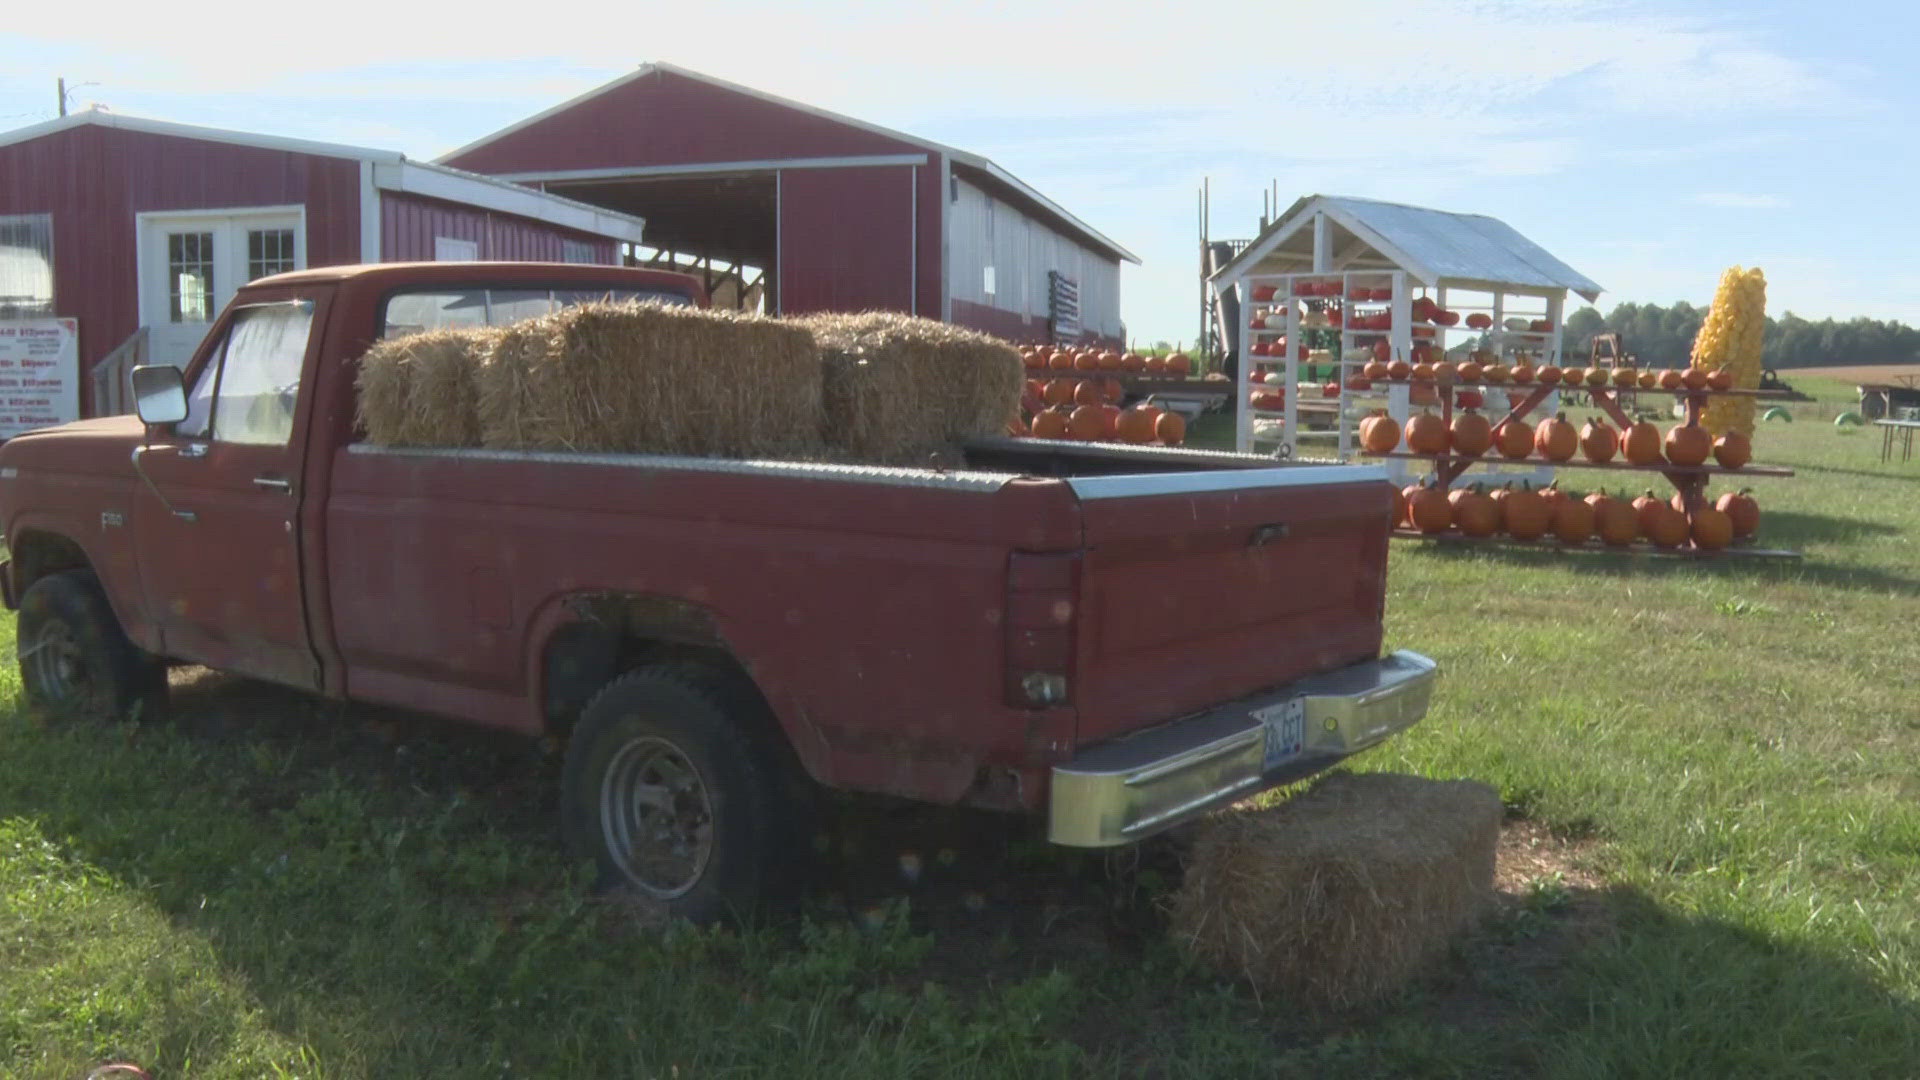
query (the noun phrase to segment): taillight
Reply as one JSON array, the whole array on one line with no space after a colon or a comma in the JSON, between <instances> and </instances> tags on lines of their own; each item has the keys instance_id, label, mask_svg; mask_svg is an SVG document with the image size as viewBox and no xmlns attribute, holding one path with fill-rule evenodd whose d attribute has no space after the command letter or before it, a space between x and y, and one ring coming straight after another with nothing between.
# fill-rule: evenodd
<instances>
[{"instance_id":1,"label":"taillight","mask_svg":"<svg viewBox=\"0 0 1920 1080\"><path fill-rule=\"evenodd\" d=\"M1006 636L1006 692L1008 705L1032 710L1071 703L1074 629L1077 619L1078 554L1013 554L1009 557L1007 597L1004 625Z\"/></svg>"}]
</instances>

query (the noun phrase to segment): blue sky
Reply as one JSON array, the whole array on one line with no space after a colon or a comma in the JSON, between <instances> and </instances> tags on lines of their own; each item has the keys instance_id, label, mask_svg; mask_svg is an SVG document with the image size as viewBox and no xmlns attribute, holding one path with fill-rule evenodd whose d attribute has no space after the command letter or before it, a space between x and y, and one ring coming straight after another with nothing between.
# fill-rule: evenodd
<instances>
[{"instance_id":1,"label":"blue sky","mask_svg":"<svg viewBox=\"0 0 1920 1080\"><path fill-rule=\"evenodd\" d=\"M1055 0L1044 5L828 2L661 5L580 0L524 20L468 9L343 1L320 6L326 25L264 22L260 4L196 3L190 21L164 5L33 6L9 14L0 84L0 128L51 118L57 75L79 84L72 101L156 118L381 147L429 158L658 58L986 154L1142 256L1146 266L1126 268L1123 309L1134 337L1191 339L1195 321L1195 193L1202 177L1213 177L1215 237L1252 235L1268 181L1277 181L1282 201L1317 192L1383 198L1503 218L1608 289L1601 302L1709 300L1720 270L1734 262L1766 268L1770 309L1812 317L1868 315L1920 324L1920 216L1913 204L1920 80L1910 55L1920 24L1913 6L1876 3L1647 3L1592 0L1131 4Z\"/></svg>"}]
</instances>

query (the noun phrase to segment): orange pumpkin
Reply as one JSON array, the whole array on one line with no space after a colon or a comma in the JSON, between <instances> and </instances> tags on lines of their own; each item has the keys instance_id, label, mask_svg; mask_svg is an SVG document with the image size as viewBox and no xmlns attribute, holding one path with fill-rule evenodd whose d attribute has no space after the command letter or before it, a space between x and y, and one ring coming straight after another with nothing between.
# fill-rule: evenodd
<instances>
[{"instance_id":1,"label":"orange pumpkin","mask_svg":"<svg viewBox=\"0 0 1920 1080\"><path fill-rule=\"evenodd\" d=\"M1637 385L1638 377L1637 371L1631 367L1615 368L1612 374L1612 382L1614 386L1623 389L1632 388Z\"/></svg>"},{"instance_id":2,"label":"orange pumpkin","mask_svg":"<svg viewBox=\"0 0 1920 1080\"><path fill-rule=\"evenodd\" d=\"M1743 489L1738 492L1722 493L1714 508L1727 515L1731 522L1733 535L1740 538L1752 536L1757 530L1760 518L1760 509L1750 493L1752 489Z\"/></svg>"},{"instance_id":3,"label":"orange pumpkin","mask_svg":"<svg viewBox=\"0 0 1920 1080\"><path fill-rule=\"evenodd\" d=\"M1105 419L1103 411L1099 405L1082 405L1075 408L1068 418L1068 434L1070 438L1085 441L1099 441L1105 434Z\"/></svg>"},{"instance_id":4,"label":"orange pumpkin","mask_svg":"<svg viewBox=\"0 0 1920 1080\"><path fill-rule=\"evenodd\" d=\"M1400 489L1390 487L1391 499L1391 511L1390 528L1398 528L1404 524L1407 510L1407 502L1406 497Z\"/></svg>"},{"instance_id":5,"label":"orange pumpkin","mask_svg":"<svg viewBox=\"0 0 1920 1080\"><path fill-rule=\"evenodd\" d=\"M1512 460L1518 460L1526 457L1533 451L1535 436L1534 428L1521 419L1513 416L1494 427L1495 446L1503 457Z\"/></svg>"},{"instance_id":6,"label":"orange pumpkin","mask_svg":"<svg viewBox=\"0 0 1920 1080\"><path fill-rule=\"evenodd\" d=\"M1496 362L1487 364L1482 371L1482 378L1485 383L1493 385L1498 385L1506 383L1511 373L1507 367Z\"/></svg>"},{"instance_id":7,"label":"orange pumpkin","mask_svg":"<svg viewBox=\"0 0 1920 1080\"><path fill-rule=\"evenodd\" d=\"M1460 382L1468 384L1477 384L1482 381L1484 374L1484 366L1479 362L1471 359L1458 364L1457 373Z\"/></svg>"},{"instance_id":8,"label":"orange pumpkin","mask_svg":"<svg viewBox=\"0 0 1920 1080\"><path fill-rule=\"evenodd\" d=\"M1511 369L1509 375L1512 382L1517 385L1527 385L1533 383L1535 376L1535 372L1532 366L1523 360L1516 363Z\"/></svg>"},{"instance_id":9,"label":"orange pumpkin","mask_svg":"<svg viewBox=\"0 0 1920 1080\"><path fill-rule=\"evenodd\" d=\"M1118 438L1124 442L1134 444L1146 444L1154 441L1156 423L1159 418L1153 408L1143 404L1124 410L1120 415L1116 429Z\"/></svg>"},{"instance_id":10,"label":"orange pumpkin","mask_svg":"<svg viewBox=\"0 0 1920 1080\"><path fill-rule=\"evenodd\" d=\"M1535 445L1541 456L1556 462L1563 462L1571 459L1578 447L1577 433L1562 412L1555 416L1544 421L1538 426L1535 436Z\"/></svg>"},{"instance_id":11,"label":"orange pumpkin","mask_svg":"<svg viewBox=\"0 0 1920 1080\"><path fill-rule=\"evenodd\" d=\"M1389 365L1389 378L1398 381L1404 381L1410 378L1412 373L1412 366L1405 359L1395 359Z\"/></svg>"},{"instance_id":12,"label":"orange pumpkin","mask_svg":"<svg viewBox=\"0 0 1920 1080\"><path fill-rule=\"evenodd\" d=\"M1724 391L1731 390L1733 386L1732 374L1723 368L1715 368L1707 374L1707 388L1717 391Z\"/></svg>"},{"instance_id":13,"label":"orange pumpkin","mask_svg":"<svg viewBox=\"0 0 1920 1080\"><path fill-rule=\"evenodd\" d=\"M1187 376L1192 371L1192 361L1187 354L1176 352L1167 358L1166 366L1169 374L1181 377Z\"/></svg>"},{"instance_id":14,"label":"orange pumpkin","mask_svg":"<svg viewBox=\"0 0 1920 1080\"><path fill-rule=\"evenodd\" d=\"M1101 387L1103 395L1103 401L1108 404L1117 404L1123 400L1125 395L1124 385L1117 379L1109 378L1101 380Z\"/></svg>"},{"instance_id":15,"label":"orange pumpkin","mask_svg":"<svg viewBox=\"0 0 1920 1080\"><path fill-rule=\"evenodd\" d=\"M1738 469L1750 462L1752 454L1750 439L1745 434L1730 430L1722 435L1712 443L1712 455L1720 466L1730 469Z\"/></svg>"},{"instance_id":16,"label":"orange pumpkin","mask_svg":"<svg viewBox=\"0 0 1920 1080\"><path fill-rule=\"evenodd\" d=\"M1635 510L1639 531L1644 535L1649 535L1655 508L1665 505L1655 495L1650 488L1642 496L1636 497L1630 505Z\"/></svg>"},{"instance_id":17,"label":"orange pumpkin","mask_svg":"<svg viewBox=\"0 0 1920 1080\"><path fill-rule=\"evenodd\" d=\"M1662 462L1661 437L1656 426L1646 421L1639 421L1619 434L1620 449L1627 462L1634 465L1654 465Z\"/></svg>"},{"instance_id":18,"label":"orange pumpkin","mask_svg":"<svg viewBox=\"0 0 1920 1080\"><path fill-rule=\"evenodd\" d=\"M1049 356L1047 365L1049 369L1059 371L1071 370L1074 366L1073 354L1064 350L1056 350Z\"/></svg>"},{"instance_id":19,"label":"orange pumpkin","mask_svg":"<svg viewBox=\"0 0 1920 1080\"><path fill-rule=\"evenodd\" d=\"M1638 380L1638 387L1644 389L1654 389L1658 387L1662 373L1656 370L1649 369L1639 373Z\"/></svg>"},{"instance_id":20,"label":"orange pumpkin","mask_svg":"<svg viewBox=\"0 0 1920 1080\"><path fill-rule=\"evenodd\" d=\"M1576 545L1585 543L1591 536L1594 528L1596 515L1594 508L1581 500L1566 497L1554 507L1552 530L1563 544Z\"/></svg>"},{"instance_id":21,"label":"orange pumpkin","mask_svg":"<svg viewBox=\"0 0 1920 1080\"><path fill-rule=\"evenodd\" d=\"M1359 430L1362 445L1365 450L1372 453L1388 453L1397 448L1400 442L1401 433L1399 424L1383 412L1375 412L1362 420Z\"/></svg>"},{"instance_id":22,"label":"orange pumpkin","mask_svg":"<svg viewBox=\"0 0 1920 1080\"><path fill-rule=\"evenodd\" d=\"M1091 371L1099 369L1099 354L1089 351L1083 351L1073 355L1072 361L1074 369L1082 371Z\"/></svg>"},{"instance_id":23,"label":"orange pumpkin","mask_svg":"<svg viewBox=\"0 0 1920 1080\"><path fill-rule=\"evenodd\" d=\"M1579 432L1579 447L1582 454L1590 463L1603 464L1611 461L1619 450L1620 434L1602 419L1595 417L1589 419Z\"/></svg>"},{"instance_id":24,"label":"orange pumpkin","mask_svg":"<svg viewBox=\"0 0 1920 1080\"><path fill-rule=\"evenodd\" d=\"M1155 421L1154 434L1156 440L1165 446L1178 446L1183 444L1186 431L1186 421L1180 414L1169 411L1164 413Z\"/></svg>"},{"instance_id":25,"label":"orange pumpkin","mask_svg":"<svg viewBox=\"0 0 1920 1080\"><path fill-rule=\"evenodd\" d=\"M1022 353L1023 366L1031 370L1044 368L1045 361L1038 352L1031 349L1024 349Z\"/></svg>"},{"instance_id":26,"label":"orange pumpkin","mask_svg":"<svg viewBox=\"0 0 1920 1080\"><path fill-rule=\"evenodd\" d=\"M1553 508L1528 485L1511 491L1501 502L1503 526L1508 535L1519 540L1534 540L1545 534L1553 525Z\"/></svg>"},{"instance_id":27,"label":"orange pumpkin","mask_svg":"<svg viewBox=\"0 0 1920 1080\"><path fill-rule=\"evenodd\" d=\"M1690 422L1670 428L1665 440L1665 456L1672 465L1690 467L1702 465L1711 453L1712 439L1706 429Z\"/></svg>"},{"instance_id":28,"label":"orange pumpkin","mask_svg":"<svg viewBox=\"0 0 1920 1080\"><path fill-rule=\"evenodd\" d=\"M1423 410L1420 414L1410 417L1404 427L1404 438L1409 450L1421 454L1438 454L1447 451L1449 438L1447 426L1442 419L1430 411Z\"/></svg>"},{"instance_id":29,"label":"orange pumpkin","mask_svg":"<svg viewBox=\"0 0 1920 1080\"><path fill-rule=\"evenodd\" d=\"M1057 408L1043 411L1035 416L1032 425L1032 435L1037 438L1052 439L1063 439L1067 437L1068 429L1068 417Z\"/></svg>"},{"instance_id":30,"label":"orange pumpkin","mask_svg":"<svg viewBox=\"0 0 1920 1080\"><path fill-rule=\"evenodd\" d=\"M1123 371L1135 372L1144 371L1146 364L1145 358L1135 353L1129 352L1122 356L1122 367Z\"/></svg>"},{"instance_id":31,"label":"orange pumpkin","mask_svg":"<svg viewBox=\"0 0 1920 1080\"><path fill-rule=\"evenodd\" d=\"M1690 533L1696 547L1705 550L1722 550L1730 544L1734 536L1734 528L1730 516L1715 508L1703 506L1694 513Z\"/></svg>"},{"instance_id":32,"label":"orange pumpkin","mask_svg":"<svg viewBox=\"0 0 1920 1080\"><path fill-rule=\"evenodd\" d=\"M1601 368L1596 367L1587 369L1585 381L1590 388L1599 388L1607 386L1610 380L1609 372Z\"/></svg>"},{"instance_id":33,"label":"orange pumpkin","mask_svg":"<svg viewBox=\"0 0 1920 1080\"><path fill-rule=\"evenodd\" d=\"M1682 382L1686 389L1696 391L1706 389L1708 382L1708 372L1702 368L1692 367L1682 372Z\"/></svg>"},{"instance_id":34,"label":"orange pumpkin","mask_svg":"<svg viewBox=\"0 0 1920 1080\"><path fill-rule=\"evenodd\" d=\"M1043 401L1051 407L1072 404L1079 383L1069 379L1052 379L1046 385L1043 392Z\"/></svg>"},{"instance_id":35,"label":"orange pumpkin","mask_svg":"<svg viewBox=\"0 0 1920 1080\"><path fill-rule=\"evenodd\" d=\"M1565 373L1562 369L1552 365L1546 365L1537 369L1534 376L1539 385L1552 386L1560 383Z\"/></svg>"},{"instance_id":36,"label":"orange pumpkin","mask_svg":"<svg viewBox=\"0 0 1920 1080\"><path fill-rule=\"evenodd\" d=\"M1476 458L1483 454L1493 445L1492 423L1482 414L1470 408L1456 415L1452 421L1450 434L1452 449L1457 453Z\"/></svg>"},{"instance_id":37,"label":"orange pumpkin","mask_svg":"<svg viewBox=\"0 0 1920 1080\"><path fill-rule=\"evenodd\" d=\"M1071 397L1072 402L1076 405L1099 405L1105 403L1106 399L1103 388L1095 380L1085 380L1075 384Z\"/></svg>"},{"instance_id":38,"label":"orange pumpkin","mask_svg":"<svg viewBox=\"0 0 1920 1080\"><path fill-rule=\"evenodd\" d=\"M1543 488L1536 489L1540 497L1551 507L1555 507L1572 496L1558 487L1559 481L1555 480Z\"/></svg>"},{"instance_id":39,"label":"orange pumpkin","mask_svg":"<svg viewBox=\"0 0 1920 1080\"><path fill-rule=\"evenodd\" d=\"M1123 364L1121 353L1109 350L1098 354L1096 360L1099 370L1112 371L1122 370Z\"/></svg>"},{"instance_id":40,"label":"orange pumpkin","mask_svg":"<svg viewBox=\"0 0 1920 1080\"><path fill-rule=\"evenodd\" d=\"M1455 492L1451 508L1454 525L1466 536L1481 537L1490 536L1497 532L1501 523L1501 508L1476 484L1472 488Z\"/></svg>"},{"instance_id":41,"label":"orange pumpkin","mask_svg":"<svg viewBox=\"0 0 1920 1080\"><path fill-rule=\"evenodd\" d=\"M1424 486L1420 481L1405 486L1400 490L1398 503L1400 510L1400 515L1396 520L1397 525L1412 528L1411 513L1411 500Z\"/></svg>"},{"instance_id":42,"label":"orange pumpkin","mask_svg":"<svg viewBox=\"0 0 1920 1080\"><path fill-rule=\"evenodd\" d=\"M1452 361L1441 360L1432 365L1432 378L1440 385L1452 385L1457 377L1457 367Z\"/></svg>"},{"instance_id":43,"label":"orange pumpkin","mask_svg":"<svg viewBox=\"0 0 1920 1080\"><path fill-rule=\"evenodd\" d=\"M1122 412L1118 406L1109 403L1100 406L1103 420L1103 439L1112 440L1118 438L1118 422Z\"/></svg>"},{"instance_id":44,"label":"orange pumpkin","mask_svg":"<svg viewBox=\"0 0 1920 1080\"><path fill-rule=\"evenodd\" d=\"M1659 387L1664 390L1680 390L1684 384L1684 377L1678 369L1668 369L1661 372L1659 379Z\"/></svg>"},{"instance_id":45,"label":"orange pumpkin","mask_svg":"<svg viewBox=\"0 0 1920 1080\"><path fill-rule=\"evenodd\" d=\"M1595 515L1594 532L1604 544L1615 547L1626 546L1635 539L1639 531L1638 517L1630 503L1602 494L1598 502L1591 502Z\"/></svg>"},{"instance_id":46,"label":"orange pumpkin","mask_svg":"<svg viewBox=\"0 0 1920 1080\"><path fill-rule=\"evenodd\" d=\"M1432 364L1425 362L1413 364L1411 376L1414 381L1431 382L1434 378L1434 368Z\"/></svg>"},{"instance_id":47,"label":"orange pumpkin","mask_svg":"<svg viewBox=\"0 0 1920 1080\"><path fill-rule=\"evenodd\" d=\"M1155 355L1144 358L1144 372L1151 374L1165 374L1167 367L1167 358Z\"/></svg>"},{"instance_id":48,"label":"orange pumpkin","mask_svg":"<svg viewBox=\"0 0 1920 1080\"><path fill-rule=\"evenodd\" d=\"M1675 548L1686 542L1690 532L1686 515L1655 499L1650 507L1642 516L1643 532L1650 541L1662 548Z\"/></svg>"},{"instance_id":49,"label":"orange pumpkin","mask_svg":"<svg viewBox=\"0 0 1920 1080\"><path fill-rule=\"evenodd\" d=\"M1369 380L1386 380L1389 376L1389 364L1380 360L1374 359L1366 362L1361 369L1363 377Z\"/></svg>"},{"instance_id":50,"label":"orange pumpkin","mask_svg":"<svg viewBox=\"0 0 1920 1080\"><path fill-rule=\"evenodd\" d=\"M1437 488L1424 486L1416 489L1408 498L1408 515L1411 526L1424 533L1438 533L1446 531L1453 523L1452 509L1445 494Z\"/></svg>"}]
</instances>

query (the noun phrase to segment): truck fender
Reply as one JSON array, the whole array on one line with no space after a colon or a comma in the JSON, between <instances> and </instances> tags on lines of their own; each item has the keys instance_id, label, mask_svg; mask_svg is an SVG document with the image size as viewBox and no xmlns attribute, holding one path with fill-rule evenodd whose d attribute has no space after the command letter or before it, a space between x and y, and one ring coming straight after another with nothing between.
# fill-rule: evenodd
<instances>
[{"instance_id":1,"label":"truck fender","mask_svg":"<svg viewBox=\"0 0 1920 1080\"><path fill-rule=\"evenodd\" d=\"M10 556L11 595L18 599L39 576L61 570L87 568L94 572L122 629L135 644L150 652L159 653L161 649L157 623L148 619L137 575L108 560L103 560L87 535L91 531L62 516L42 513L23 513L10 523L7 533Z\"/></svg>"},{"instance_id":2,"label":"truck fender","mask_svg":"<svg viewBox=\"0 0 1920 1080\"><path fill-rule=\"evenodd\" d=\"M733 645L719 615L695 601L660 593L636 593L613 590L581 590L553 596L536 608L529 622L526 680L531 729L561 735L573 717L599 689L649 654L709 658L732 668L761 695L787 743L809 775L824 784L830 771L828 747L803 710L765 683L752 660Z\"/></svg>"}]
</instances>

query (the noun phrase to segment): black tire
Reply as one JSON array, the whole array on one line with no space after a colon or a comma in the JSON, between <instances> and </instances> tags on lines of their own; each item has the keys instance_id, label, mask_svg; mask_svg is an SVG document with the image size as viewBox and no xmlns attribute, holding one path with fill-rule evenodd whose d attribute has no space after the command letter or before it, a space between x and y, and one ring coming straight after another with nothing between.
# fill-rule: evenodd
<instances>
[{"instance_id":1,"label":"black tire","mask_svg":"<svg viewBox=\"0 0 1920 1080\"><path fill-rule=\"evenodd\" d=\"M28 704L58 718L93 720L152 719L164 711L167 686L165 664L129 641L92 571L76 570L47 575L34 582L22 596L17 624L17 650L23 685Z\"/></svg>"},{"instance_id":2,"label":"black tire","mask_svg":"<svg viewBox=\"0 0 1920 1080\"><path fill-rule=\"evenodd\" d=\"M561 809L566 837L577 854L595 861L602 889L633 893L664 905L669 916L701 924L727 919L741 921L794 908L811 846L810 799L775 725L752 689L701 665L673 663L644 667L612 681L585 707L567 748L561 780Z\"/></svg>"}]
</instances>

